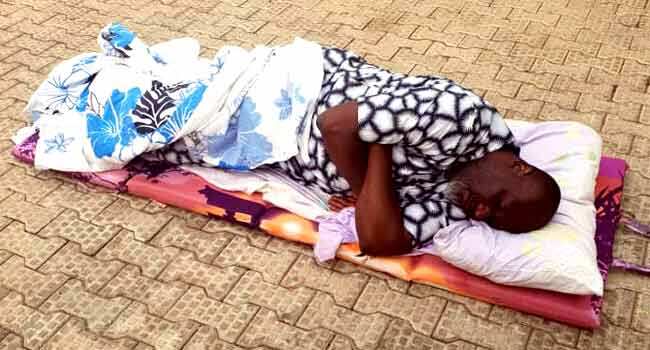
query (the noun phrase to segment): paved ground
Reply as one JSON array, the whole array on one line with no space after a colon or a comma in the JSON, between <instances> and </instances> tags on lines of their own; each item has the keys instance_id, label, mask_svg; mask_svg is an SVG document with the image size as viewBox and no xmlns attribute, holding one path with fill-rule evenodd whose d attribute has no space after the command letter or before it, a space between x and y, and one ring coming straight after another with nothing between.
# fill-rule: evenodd
<instances>
[{"instance_id":1,"label":"paved ground","mask_svg":"<svg viewBox=\"0 0 650 350\"><path fill-rule=\"evenodd\" d=\"M39 172L13 162L8 153L11 133L26 122L20 112L32 91L56 62L82 51L96 50L95 36L101 26L117 18L125 22L149 43L186 35L200 39L208 56L225 43L245 45L286 42L295 35L361 52L370 60L404 73L440 72L481 92L509 117L533 120L578 120L602 132L606 154L624 157L632 165L625 192L625 208L650 222L650 4L645 0L558 1L500 0L306 0L284 1L252 0L203 1L199 0L36 0L26 1L0 0L0 307L0 349L238 349L242 348L359 349L648 349L650 345L650 280L633 274L613 273L607 288L602 329L591 333L417 284L410 284L339 262L326 266L315 265L307 249L147 201L79 186L49 172ZM614 254L633 262L650 264L649 242L621 230Z\"/></svg>"}]
</instances>

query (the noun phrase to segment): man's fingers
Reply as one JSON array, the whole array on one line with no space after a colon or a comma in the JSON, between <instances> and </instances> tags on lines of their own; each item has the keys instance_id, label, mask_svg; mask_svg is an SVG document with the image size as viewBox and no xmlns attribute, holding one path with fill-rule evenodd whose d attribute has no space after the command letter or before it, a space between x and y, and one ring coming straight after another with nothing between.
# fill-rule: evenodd
<instances>
[{"instance_id":1,"label":"man's fingers","mask_svg":"<svg viewBox=\"0 0 650 350\"><path fill-rule=\"evenodd\" d=\"M328 200L328 204L330 208L330 210L337 211L337 212L345 208L350 207L354 207L356 203L356 198L352 199L354 198L348 196L344 197L338 196L333 196Z\"/></svg>"},{"instance_id":2,"label":"man's fingers","mask_svg":"<svg viewBox=\"0 0 650 350\"><path fill-rule=\"evenodd\" d=\"M329 207L330 210L336 212L338 212L342 210L344 208L340 205L330 204Z\"/></svg>"}]
</instances>

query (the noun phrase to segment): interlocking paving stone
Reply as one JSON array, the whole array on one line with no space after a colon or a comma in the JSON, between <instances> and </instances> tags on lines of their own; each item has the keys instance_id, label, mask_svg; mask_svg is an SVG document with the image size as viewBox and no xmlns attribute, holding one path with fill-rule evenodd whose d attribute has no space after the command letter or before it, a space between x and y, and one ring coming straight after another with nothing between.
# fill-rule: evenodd
<instances>
[{"instance_id":1,"label":"interlocking paving stone","mask_svg":"<svg viewBox=\"0 0 650 350\"><path fill-rule=\"evenodd\" d=\"M258 310L260 307L250 304L234 306L209 298L201 288L195 287L191 287L176 303L171 310L167 313L166 318L176 321L189 320L193 320L210 326L216 329L221 339L231 342L235 341L240 334Z\"/></svg>"},{"instance_id":2,"label":"interlocking paving stone","mask_svg":"<svg viewBox=\"0 0 650 350\"><path fill-rule=\"evenodd\" d=\"M77 212L79 218L86 221L89 221L116 200L111 194L94 191L81 191L78 187L71 184L64 184L47 194L44 199L38 203L44 206L49 207L59 206L70 209Z\"/></svg>"},{"instance_id":3,"label":"interlocking paving stone","mask_svg":"<svg viewBox=\"0 0 650 350\"><path fill-rule=\"evenodd\" d=\"M352 276L363 277L362 275L356 274L360 272L366 275L370 275L377 279L385 281L390 289L401 292L405 294L409 287L409 282L362 266L341 260L336 260L333 265L333 270ZM329 293L334 295L336 300L336 293Z\"/></svg>"},{"instance_id":4,"label":"interlocking paving stone","mask_svg":"<svg viewBox=\"0 0 650 350\"><path fill-rule=\"evenodd\" d=\"M186 210L174 207L163 205L166 212L180 219L185 221L185 224L189 227L197 229L202 229L210 219L207 217L200 214L191 212ZM159 205L160 203L155 202Z\"/></svg>"},{"instance_id":5,"label":"interlocking paving stone","mask_svg":"<svg viewBox=\"0 0 650 350\"><path fill-rule=\"evenodd\" d=\"M477 73L482 76L488 78L492 78L496 76L500 69L500 67L498 64L488 63L469 63L460 59L456 58L450 58L443 67L441 71L446 74L455 72L459 72L470 73L468 72Z\"/></svg>"},{"instance_id":6,"label":"interlocking paving stone","mask_svg":"<svg viewBox=\"0 0 650 350\"><path fill-rule=\"evenodd\" d=\"M498 64L503 66L525 71L530 69L534 62L536 61L534 57L518 56L519 57L502 55L492 51L483 51L475 62L482 64Z\"/></svg>"},{"instance_id":7,"label":"interlocking paving stone","mask_svg":"<svg viewBox=\"0 0 650 350\"><path fill-rule=\"evenodd\" d=\"M0 250L0 263L3 263L13 256L14 255L9 252L4 250ZM0 221L0 227L2 227L1 223ZM0 289L1 291L1 286Z\"/></svg>"},{"instance_id":8,"label":"interlocking paving stone","mask_svg":"<svg viewBox=\"0 0 650 350\"><path fill-rule=\"evenodd\" d=\"M636 330L641 332L650 333L650 293L638 293L636 301L636 307L633 315L632 324L632 328Z\"/></svg>"},{"instance_id":9,"label":"interlocking paving stone","mask_svg":"<svg viewBox=\"0 0 650 350\"><path fill-rule=\"evenodd\" d=\"M528 84L523 84L518 93L518 98L525 100L540 100L558 105L562 108L569 109L573 109L577 103L579 94L574 92L556 92L544 90Z\"/></svg>"},{"instance_id":10,"label":"interlocking paving stone","mask_svg":"<svg viewBox=\"0 0 650 350\"><path fill-rule=\"evenodd\" d=\"M245 347L251 347L265 345L272 348L285 349L323 349L328 343L333 336L332 332L322 329L307 331L291 326L281 322L275 317L275 313L266 309L261 309L255 316L242 336L238 339L237 343Z\"/></svg>"},{"instance_id":11,"label":"interlocking paving stone","mask_svg":"<svg viewBox=\"0 0 650 350\"><path fill-rule=\"evenodd\" d=\"M623 65L623 66L619 74L623 76L632 75L638 75L647 76L648 74L647 69L647 65L642 64L634 60L625 59ZM619 72L605 71L606 73L615 74Z\"/></svg>"},{"instance_id":12,"label":"interlocking paving stone","mask_svg":"<svg viewBox=\"0 0 650 350\"><path fill-rule=\"evenodd\" d=\"M602 84L609 84L621 86L627 86L634 89L643 91L645 88L645 82L648 76L644 76L638 72L623 72L619 74L615 74L595 69L592 69L587 80L589 83Z\"/></svg>"},{"instance_id":13,"label":"interlocking paving stone","mask_svg":"<svg viewBox=\"0 0 650 350\"><path fill-rule=\"evenodd\" d=\"M224 341L218 338L217 330L208 326L201 326L183 348L185 350L242 350L245 348Z\"/></svg>"},{"instance_id":14,"label":"interlocking paving stone","mask_svg":"<svg viewBox=\"0 0 650 350\"><path fill-rule=\"evenodd\" d=\"M178 280L187 283L202 287L212 299L222 299L232 288L244 273L244 269L236 266L232 266L223 268L208 264L203 263L194 259L193 255L189 252L181 252L160 275L159 279L166 282L174 281Z\"/></svg>"},{"instance_id":15,"label":"interlocking paving stone","mask_svg":"<svg viewBox=\"0 0 650 350\"><path fill-rule=\"evenodd\" d=\"M23 299L21 295L12 291L9 295L0 300L0 326L1 326L15 333L23 338L23 346L28 349L39 349L42 344L53 334L57 331L60 326L69 318L65 313L44 313L36 309L30 307L23 304Z\"/></svg>"},{"instance_id":16,"label":"interlocking paving stone","mask_svg":"<svg viewBox=\"0 0 650 350\"><path fill-rule=\"evenodd\" d=\"M248 271L240 279L232 290L224 300L224 302L234 305L239 305L250 303L270 309L276 312L278 319L285 322L292 324L296 321L314 295L314 291L303 287L291 289L287 289L273 284L265 282L259 273L252 271Z\"/></svg>"},{"instance_id":17,"label":"interlocking paving stone","mask_svg":"<svg viewBox=\"0 0 650 350\"><path fill-rule=\"evenodd\" d=\"M147 344L151 344L157 349L167 350L178 349L188 340L198 327L194 322L172 322L147 313L146 306L138 302L132 302L118 317L103 334L104 336L115 339L123 337L129 337L143 342Z\"/></svg>"},{"instance_id":18,"label":"interlocking paving stone","mask_svg":"<svg viewBox=\"0 0 650 350\"><path fill-rule=\"evenodd\" d=\"M145 209L151 202L151 200L146 198L140 197L132 196L126 193L119 193L114 195L123 201L128 202L129 207L133 209L141 210L145 210ZM125 204L123 203L118 203L118 206ZM115 207L112 208L115 209Z\"/></svg>"},{"instance_id":19,"label":"interlocking paving stone","mask_svg":"<svg viewBox=\"0 0 650 350\"><path fill-rule=\"evenodd\" d=\"M601 112L580 112L564 109L552 103L545 103L539 113L539 119L543 121L564 121L567 116L571 118L570 120L580 122L589 126L596 130L600 130L605 119L605 113Z\"/></svg>"},{"instance_id":20,"label":"interlocking paving stone","mask_svg":"<svg viewBox=\"0 0 650 350\"><path fill-rule=\"evenodd\" d=\"M570 65L582 65L590 67L612 73L616 73L619 72L625 61L623 59L619 58L603 59L605 58L592 57L579 52L569 52L565 60L565 64Z\"/></svg>"},{"instance_id":21,"label":"interlocking paving stone","mask_svg":"<svg viewBox=\"0 0 650 350\"><path fill-rule=\"evenodd\" d=\"M545 49L533 47L527 45L522 43L517 43L514 47L510 53L511 56L531 57L541 59L543 59L556 64L561 64L565 59L567 55L568 51L560 49Z\"/></svg>"},{"instance_id":22,"label":"interlocking paving stone","mask_svg":"<svg viewBox=\"0 0 650 350\"><path fill-rule=\"evenodd\" d=\"M643 350L650 348L650 339L646 333L641 333L628 328L618 327L608 323L604 318L600 328L592 331L582 331L577 347L577 349L582 349L634 350Z\"/></svg>"},{"instance_id":23,"label":"interlocking paving stone","mask_svg":"<svg viewBox=\"0 0 650 350\"><path fill-rule=\"evenodd\" d=\"M138 343L134 350L154 350L156 349L152 346L144 343Z\"/></svg>"},{"instance_id":24,"label":"interlocking paving stone","mask_svg":"<svg viewBox=\"0 0 650 350\"><path fill-rule=\"evenodd\" d=\"M69 278L61 274L44 274L25 267L23 258L16 256L12 256L0 266L0 285L7 287L24 295L24 302L29 306L36 308L56 290Z\"/></svg>"},{"instance_id":25,"label":"interlocking paving stone","mask_svg":"<svg viewBox=\"0 0 650 350\"><path fill-rule=\"evenodd\" d=\"M85 319L90 330L98 333L106 329L115 319L129 304L130 300L121 297L109 298L111 299L101 297L86 291L81 281L75 280L70 280L46 300L40 309L48 313L60 311Z\"/></svg>"},{"instance_id":26,"label":"interlocking paving stone","mask_svg":"<svg viewBox=\"0 0 650 350\"><path fill-rule=\"evenodd\" d=\"M527 349L546 350L567 350L572 348L566 346L560 345L556 343L552 333L548 333L538 330L533 330L530 338L528 342Z\"/></svg>"},{"instance_id":27,"label":"interlocking paving stone","mask_svg":"<svg viewBox=\"0 0 650 350\"><path fill-rule=\"evenodd\" d=\"M22 168L14 167L0 177L0 188L6 188L24 194L28 202L37 202L45 196L49 195L49 193L60 185L60 181L54 180L43 180L30 176L28 176ZM16 130L13 127L12 133Z\"/></svg>"},{"instance_id":28,"label":"interlocking paving stone","mask_svg":"<svg viewBox=\"0 0 650 350\"><path fill-rule=\"evenodd\" d=\"M123 263L118 261L103 261L86 255L81 252L79 246L73 243L67 243L38 270L48 274L60 272L66 275L83 281L86 289L92 292L98 291L122 269Z\"/></svg>"},{"instance_id":29,"label":"interlocking paving stone","mask_svg":"<svg viewBox=\"0 0 650 350\"><path fill-rule=\"evenodd\" d=\"M279 238L273 237L265 247L268 250L275 252L287 251L291 251L299 254L309 256L313 256L313 247L305 244L290 241Z\"/></svg>"},{"instance_id":30,"label":"interlocking paving stone","mask_svg":"<svg viewBox=\"0 0 650 350\"><path fill-rule=\"evenodd\" d=\"M211 233L231 233L246 238L252 246L264 248L271 239L270 236L258 230L251 230L241 225L221 220L210 219L201 230Z\"/></svg>"},{"instance_id":31,"label":"interlocking paving stone","mask_svg":"<svg viewBox=\"0 0 650 350\"><path fill-rule=\"evenodd\" d=\"M363 287L368 280L368 276L358 273L347 274L334 271L328 269L317 265L312 258L300 255L294 264L286 275L281 284L286 287L293 288L300 286L304 286L326 292L332 295L336 303L347 307L351 307L359 296Z\"/></svg>"},{"instance_id":32,"label":"interlocking paving stone","mask_svg":"<svg viewBox=\"0 0 650 350\"><path fill-rule=\"evenodd\" d=\"M141 275L138 268L131 265L126 265L98 294L110 298L121 296L141 302L147 305L150 313L162 317L171 307L182 294L187 290L187 286L179 282L172 282L164 283Z\"/></svg>"},{"instance_id":33,"label":"interlocking paving stone","mask_svg":"<svg viewBox=\"0 0 650 350\"><path fill-rule=\"evenodd\" d=\"M58 250L66 242L58 238L49 238L45 239L24 231L24 225L18 222L14 221L4 228L0 233L0 248L21 256L25 259L25 265L33 269L37 269L40 266Z\"/></svg>"},{"instance_id":34,"label":"interlocking paving stone","mask_svg":"<svg viewBox=\"0 0 650 350\"><path fill-rule=\"evenodd\" d=\"M39 235L43 237L60 237L79 244L83 253L88 254L94 254L116 235L120 229L119 226L110 225L106 226L101 226L95 225L77 218L76 212L70 210L66 210L39 232Z\"/></svg>"},{"instance_id":35,"label":"interlocking paving stone","mask_svg":"<svg viewBox=\"0 0 650 350\"><path fill-rule=\"evenodd\" d=\"M529 118L537 116L540 112L544 104L544 102L536 100L530 100L523 104L515 98L511 98L503 96L493 91L489 91L484 97L487 101L494 105L500 105L504 109L513 110L521 113Z\"/></svg>"},{"instance_id":36,"label":"interlocking paving stone","mask_svg":"<svg viewBox=\"0 0 650 350\"><path fill-rule=\"evenodd\" d=\"M5 216L24 223L25 229L29 232L36 233L56 217L62 210L57 208L47 208L25 201L24 196L18 193L16 193L0 202L0 213Z\"/></svg>"},{"instance_id":37,"label":"interlocking paving stone","mask_svg":"<svg viewBox=\"0 0 650 350\"><path fill-rule=\"evenodd\" d=\"M399 18L398 23L404 25L412 25L414 30L419 26L421 26L440 32L449 24L449 20L445 21L442 21L437 18L430 18L425 15L421 12L419 14L409 13L408 12ZM394 33L397 34L402 34L400 33Z\"/></svg>"},{"instance_id":38,"label":"interlocking paving stone","mask_svg":"<svg viewBox=\"0 0 650 350\"><path fill-rule=\"evenodd\" d=\"M429 56L438 56L455 57L461 60L468 62L473 62L477 59L481 52L481 50L477 48L471 48L467 49L454 47L450 47L442 43L435 42L428 49L425 54Z\"/></svg>"},{"instance_id":39,"label":"interlocking paving stone","mask_svg":"<svg viewBox=\"0 0 650 350\"><path fill-rule=\"evenodd\" d=\"M574 327L570 327L554 321L544 320L543 318L530 315L515 311L511 309L499 306L494 306L491 311L488 319L506 327L507 326L512 323L524 324L533 328L539 329L551 334L556 342L564 345L571 346L575 345L579 336L579 329Z\"/></svg>"},{"instance_id":40,"label":"interlocking paving stone","mask_svg":"<svg viewBox=\"0 0 650 350\"><path fill-rule=\"evenodd\" d=\"M374 278L371 278L354 306L354 310L366 314L370 314L374 312L381 312L402 319L407 320L415 330L426 335L431 334L440 315L445 305L446 301L440 297L430 296L425 298L409 297L405 296L398 292L390 290L385 282Z\"/></svg>"},{"instance_id":41,"label":"interlocking paving stone","mask_svg":"<svg viewBox=\"0 0 650 350\"><path fill-rule=\"evenodd\" d=\"M180 251L176 248L172 247L159 248L144 243L134 238L133 233L126 231L121 231L104 247L97 253L96 257L102 260L118 259L140 267L144 275L152 278L158 275Z\"/></svg>"},{"instance_id":42,"label":"interlocking paving stone","mask_svg":"<svg viewBox=\"0 0 650 350\"><path fill-rule=\"evenodd\" d=\"M387 67L394 71L404 73L408 73L414 65L422 69L429 69L433 71L440 71L445 64L453 58L443 57L436 57L426 56L422 54L415 53L411 50L407 48L400 48L391 61L384 60L373 54L368 54L366 57L370 63L379 65L390 64L393 66ZM378 61L378 63L374 63L373 61Z\"/></svg>"},{"instance_id":43,"label":"interlocking paving stone","mask_svg":"<svg viewBox=\"0 0 650 350\"><path fill-rule=\"evenodd\" d=\"M130 207L128 202L119 200L114 202L94 219L93 222L99 225L108 225L110 224L119 225L129 230L134 232L135 239L141 241L147 241L153 237L171 218L167 213L150 214L136 210Z\"/></svg>"},{"instance_id":44,"label":"interlocking paving stone","mask_svg":"<svg viewBox=\"0 0 650 350\"><path fill-rule=\"evenodd\" d=\"M311 302L299 320L297 326L302 328L311 330L319 328L324 328L347 336L354 340L355 345L361 348L369 348L377 345L390 320L387 316L377 313L367 315L358 313L336 305L332 297L319 291Z\"/></svg>"},{"instance_id":45,"label":"interlocking paving stone","mask_svg":"<svg viewBox=\"0 0 650 350\"><path fill-rule=\"evenodd\" d=\"M518 92L522 86L520 82L512 81L503 82L493 79L489 79L482 77L477 77L473 75L469 75L462 81L467 87L475 90L480 89L491 90L496 92L502 95L510 97L514 97Z\"/></svg>"},{"instance_id":46,"label":"interlocking paving stone","mask_svg":"<svg viewBox=\"0 0 650 350\"><path fill-rule=\"evenodd\" d=\"M590 70L588 66L584 65L573 65L567 66L550 62L543 60L536 60L535 63L531 69L532 72L539 73L550 73L567 76L575 80L580 81L584 81L589 73Z\"/></svg>"},{"instance_id":47,"label":"interlocking paving stone","mask_svg":"<svg viewBox=\"0 0 650 350\"><path fill-rule=\"evenodd\" d=\"M510 67L502 67L496 79L504 81L511 81L511 80L528 83L542 89L550 89L555 80L557 85L557 80L555 75L550 73L540 74L535 74L528 72L522 72Z\"/></svg>"},{"instance_id":48,"label":"interlocking paving stone","mask_svg":"<svg viewBox=\"0 0 650 350\"><path fill-rule=\"evenodd\" d=\"M126 350L133 349L136 344L135 341L126 339L116 340L105 338L86 330L84 322L78 318L74 317L69 319L61 329L49 339L42 349L45 350L84 349L91 350Z\"/></svg>"},{"instance_id":49,"label":"interlocking paving stone","mask_svg":"<svg viewBox=\"0 0 650 350\"><path fill-rule=\"evenodd\" d=\"M407 321L395 319L391 323L382 338L381 344L378 349L386 350L393 349L437 349L474 350L478 348L474 345L464 341L454 341L447 343L442 342L424 335L412 329Z\"/></svg>"},{"instance_id":50,"label":"interlocking paving stone","mask_svg":"<svg viewBox=\"0 0 650 350\"><path fill-rule=\"evenodd\" d=\"M3 338L0 342L0 349L15 350L20 350L27 349L22 346L23 345L23 341L21 337L17 335L13 334L8 334L7 336Z\"/></svg>"},{"instance_id":51,"label":"interlocking paving stone","mask_svg":"<svg viewBox=\"0 0 650 350\"><path fill-rule=\"evenodd\" d=\"M328 350L350 350L355 349L354 345L352 340L344 336L339 335L337 334L330 343L330 344L327 349Z\"/></svg>"},{"instance_id":52,"label":"interlocking paving stone","mask_svg":"<svg viewBox=\"0 0 650 350\"><path fill-rule=\"evenodd\" d=\"M234 237L221 253L215 260L214 263L221 266L232 266L236 265L259 271L267 282L276 283L280 281L295 259L297 254L288 251L284 251L276 253L263 249L250 246L245 238L241 237Z\"/></svg>"},{"instance_id":53,"label":"interlocking paving stone","mask_svg":"<svg viewBox=\"0 0 650 350\"><path fill-rule=\"evenodd\" d=\"M605 294L605 300L602 311L609 321L618 326L629 327L631 323L637 294L633 291L624 289L608 289Z\"/></svg>"},{"instance_id":54,"label":"interlocking paving stone","mask_svg":"<svg viewBox=\"0 0 650 350\"><path fill-rule=\"evenodd\" d=\"M650 294L650 285L647 281L647 278L639 274L630 273L626 273L618 269L613 269L609 274L608 281L607 285L608 289L615 289L619 288L633 290L642 293Z\"/></svg>"},{"instance_id":55,"label":"interlocking paving stone","mask_svg":"<svg viewBox=\"0 0 650 350\"><path fill-rule=\"evenodd\" d=\"M209 233L188 227L182 219L174 218L157 234L150 244L162 247L173 246L191 251L195 253L198 260L207 263L212 262L215 258L231 240L234 235L227 232L222 232Z\"/></svg>"},{"instance_id":56,"label":"interlocking paving stone","mask_svg":"<svg viewBox=\"0 0 650 350\"><path fill-rule=\"evenodd\" d=\"M449 302L446 307L438 324L434 332L433 336L444 341L449 341L459 338L490 348L500 347L502 349L524 349L530 331L529 327L518 324L499 325L469 314L465 308L460 304ZM481 329L481 332L477 332L476 329Z\"/></svg>"}]
</instances>

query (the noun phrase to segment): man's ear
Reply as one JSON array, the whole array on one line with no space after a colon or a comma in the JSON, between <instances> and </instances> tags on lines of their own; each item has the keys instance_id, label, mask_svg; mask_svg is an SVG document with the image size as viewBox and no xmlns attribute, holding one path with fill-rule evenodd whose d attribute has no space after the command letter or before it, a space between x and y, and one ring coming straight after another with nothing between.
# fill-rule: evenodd
<instances>
[{"instance_id":1,"label":"man's ear","mask_svg":"<svg viewBox=\"0 0 650 350\"><path fill-rule=\"evenodd\" d=\"M485 221L491 214L491 210L488 204L482 201L475 207L474 218L477 220Z\"/></svg>"},{"instance_id":2,"label":"man's ear","mask_svg":"<svg viewBox=\"0 0 650 350\"><path fill-rule=\"evenodd\" d=\"M533 167L524 161L522 160L516 160L514 165L514 169L515 173L519 176L524 176L529 174L533 172Z\"/></svg>"}]
</instances>

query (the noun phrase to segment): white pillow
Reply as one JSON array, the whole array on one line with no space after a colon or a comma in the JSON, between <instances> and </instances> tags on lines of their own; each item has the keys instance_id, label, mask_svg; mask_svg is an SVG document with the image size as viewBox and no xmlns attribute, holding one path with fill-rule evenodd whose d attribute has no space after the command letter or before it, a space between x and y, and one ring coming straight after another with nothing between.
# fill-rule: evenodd
<instances>
[{"instance_id":1,"label":"white pillow","mask_svg":"<svg viewBox=\"0 0 650 350\"><path fill-rule=\"evenodd\" d=\"M596 227L594 200L595 181L598 171L602 141L599 135L589 127L575 122L549 122L535 123L507 120L508 124L521 148L521 157L531 164L547 172L556 179L561 189L562 197L558 211L548 226L534 232L516 235L493 229L484 223L471 221L457 223L443 229L436 234L432 248L435 254L455 266L498 283L557 291L574 294L593 294L601 296L603 292L603 281L597 266L594 236Z\"/></svg>"}]
</instances>

